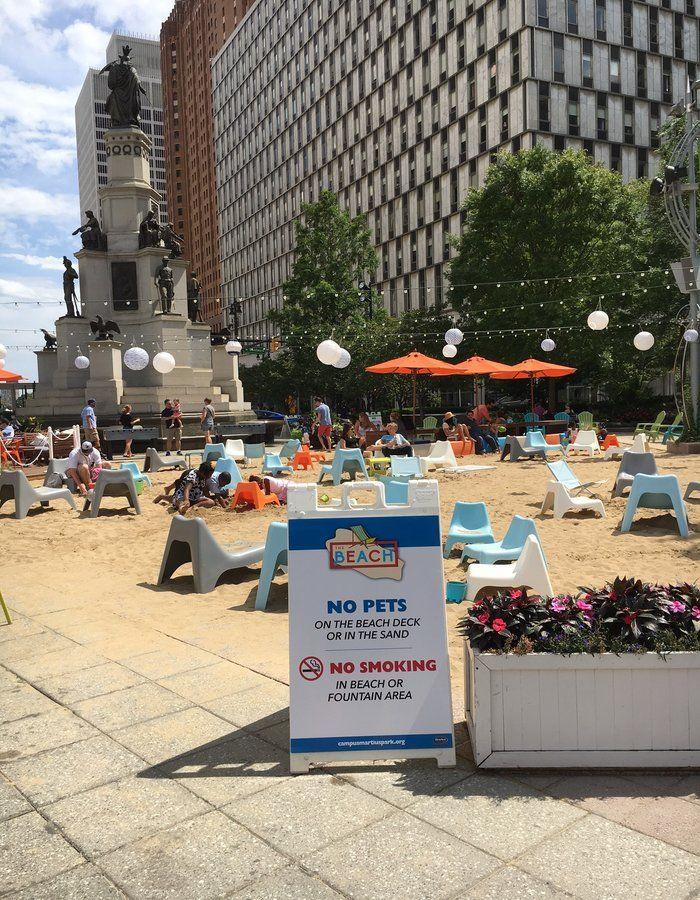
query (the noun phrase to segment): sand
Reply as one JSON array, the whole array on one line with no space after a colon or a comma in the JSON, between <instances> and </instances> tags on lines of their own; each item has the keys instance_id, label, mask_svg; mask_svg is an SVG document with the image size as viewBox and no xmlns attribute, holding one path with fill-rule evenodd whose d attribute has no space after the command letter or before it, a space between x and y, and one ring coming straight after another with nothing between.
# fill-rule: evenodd
<instances>
[{"instance_id":1,"label":"sand","mask_svg":"<svg viewBox=\"0 0 700 900\"><path fill-rule=\"evenodd\" d=\"M58 502L48 512L36 507L24 521L13 520L11 503L0 509L0 544L4 563L0 587L10 605L109 659L122 659L178 642L213 653L287 684L287 578L281 574L273 585L267 611L254 611L257 576L253 571L234 573L210 595L194 595L188 567L182 569L172 584L162 589L155 585L172 511L152 503L156 490L174 479L173 472L154 475L154 488L141 494L142 516L125 511L123 500L105 499L106 512L94 521ZM584 512L555 521L551 513L538 516L549 473L541 460L497 463L495 469L461 474L439 474L443 532L448 527L455 500L486 502L497 539L502 536L513 514L534 516L549 563L554 591L574 591L580 585L598 585L621 574L652 581L695 581L700 574L700 495L687 503L691 525L691 538L681 541L672 515L649 510L639 513L631 534L620 534L619 527L625 504L623 499L610 500L609 491L619 464L577 456L569 462L582 482L608 478L608 484L600 489L608 516L602 520ZM204 517L220 542L263 541L269 522L285 519L285 509L269 508L237 514L219 509L190 512ZM660 472L677 474L683 492L689 480L700 480L700 456L671 456L656 448ZM467 607L448 604L447 617L455 696L459 697L461 678L461 642L454 628ZM445 564L445 577L454 581L464 577L457 551ZM313 472L295 474L295 480L314 480ZM329 496L340 496L340 489L329 487Z\"/></svg>"}]
</instances>

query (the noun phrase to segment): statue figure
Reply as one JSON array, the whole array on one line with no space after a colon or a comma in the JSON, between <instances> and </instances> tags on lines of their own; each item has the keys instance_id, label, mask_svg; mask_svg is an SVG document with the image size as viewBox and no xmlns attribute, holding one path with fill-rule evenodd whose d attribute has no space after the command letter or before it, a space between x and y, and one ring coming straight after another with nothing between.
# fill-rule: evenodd
<instances>
[{"instance_id":1,"label":"statue figure","mask_svg":"<svg viewBox=\"0 0 700 900\"><path fill-rule=\"evenodd\" d=\"M90 250L106 250L106 238L97 219L91 210L85 210L86 221L87 220L85 224L80 226L72 232L72 235L80 234L83 248Z\"/></svg>"},{"instance_id":2,"label":"statue figure","mask_svg":"<svg viewBox=\"0 0 700 900\"><path fill-rule=\"evenodd\" d=\"M161 304L161 310L163 314L170 313L174 297L174 281L173 272L169 265L169 257L164 256L161 263L156 270L154 280L158 288Z\"/></svg>"},{"instance_id":3,"label":"statue figure","mask_svg":"<svg viewBox=\"0 0 700 900\"><path fill-rule=\"evenodd\" d=\"M108 86L110 90L106 103L106 109L111 118L111 126L115 128L123 128L133 126L139 127L140 122L141 100L141 94L147 95L145 90L141 83L137 72L132 64L130 55L131 49L128 44L122 46L122 55L116 60L107 64L100 73L108 72Z\"/></svg>"},{"instance_id":4,"label":"statue figure","mask_svg":"<svg viewBox=\"0 0 700 900\"><path fill-rule=\"evenodd\" d=\"M93 334L96 335L95 341L103 341L112 340L114 332L120 333L120 329L118 324L111 320L104 320L101 315L96 315L94 319L90 321L90 327Z\"/></svg>"},{"instance_id":5,"label":"statue figure","mask_svg":"<svg viewBox=\"0 0 700 900\"><path fill-rule=\"evenodd\" d=\"M44 336L45 344L44 351L56 351L57 347L57 340L56 335L42 328L41 330Z\"/></svg>"},{"instance_id":6,"label":"statue figure","mask_svg":"<svg viewBox=\"0 0 700 900\"><path fill-rule=\"evenodd\" d=\"M203 322L200 306L201 298L201 285L198 280L196 272L192 272L188 279L187 288L188 310L188 318L192 323Z\"/></svg>"},{"instance_id":7,"label":"statue figure","mask_svg":"<svg viewBox=\"0 0 700 900\"><path fill-rule=\"evenodd\" d=\"M169 222L165 225L160 227L160 237L164 244L165 248L169 250L171 257L178 257L182 256L182 250L184 243L184 239L175 233L173 223Z\"/></svg>"},{"instance_id":8,"label":"statue figure","mask_svg":"<svg viewBox=\"0 0 700 900\"><path fill-rule=\"evenodd\" d=\"M157 247L160 242L160 225L157 219L155 211L149 211L141 223L139 230L139 248L150 247Z\"/></svg>"},{"instance_id":9,"label":"statue figure","mask_svg":"<svg viewBox=\"0 0 700 900\"><path fill-rule=\"evenodd\" d=\"M231 332L229 328L225 327L216 333L212 332L210 338L211 346L221 346L226 344L231 337Z\"/></svg>"},{"instance_id":10,"label":"statue figure","mask_svg":"<svg viewBox=\"0 0 700 900\"><path fill-rule=\"evenodd\" d=\"M77 298L75 290L74 283L79 277L78 273L72 265L71 261L68 257L64 256L63 263L65 270L63 274L63 285L64 299L67 309L66 315L71 318L82 317L77 312Z\"/></svg>"}]
</instances>

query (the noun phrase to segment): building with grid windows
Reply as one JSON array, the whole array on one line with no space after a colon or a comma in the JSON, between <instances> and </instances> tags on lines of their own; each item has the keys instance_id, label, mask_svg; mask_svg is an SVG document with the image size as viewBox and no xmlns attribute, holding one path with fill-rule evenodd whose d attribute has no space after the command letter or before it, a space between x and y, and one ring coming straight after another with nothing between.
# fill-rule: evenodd
<instances>
[{"instance_id":1,"label":"building with grid windows","mask_svg":"<svg viewBox=\"0 0 700 900\"><path fill-rule=\"evenodd\" d=\"M105 106L108 93L107 74L100 74L96 69L89 69L76 102L75 111L79 194L81 211L91 209L101 218L98 188L107 185L107 160L104 141L104 133L110 122ZM142 96L141 127L151 140L153 147L150 159L151 183L161 196L159 211L161 221L167 221L168 211L166 195L162 100L160 66L160 47L158 41L122 32L114 32L106 49L106 62L116 60L121 53L123 43L132 47L131 58L148 95Z\"/></svg>"},{"instance_id":2,"label":"building with grid windows","mask_svg":"<svg viewBox=\"0 0 700 900\"><path fill-rule=\"evenodd\" d=\"M242 337L268 336L267 311L283 302L281 286L291 269L294 246L293 224L303 202L316 199L322 188L332 188L352 215L365 212L380 256L378 271L370 274L392 313L429 306L442 298L446 262L450 256L449 235L460 232L460 205L468 187L481 184L490 162L499 151L515 152L539 143L555 149L580 148L627 180L652 174L659 128L673 102L683 95L688 77L693 82L698 54L698 25L693 0L660 0L659 4L617 0L412 0L258 0L212 62L213 96L223 302L243 299Z\"/></svg>"}]
</instances>

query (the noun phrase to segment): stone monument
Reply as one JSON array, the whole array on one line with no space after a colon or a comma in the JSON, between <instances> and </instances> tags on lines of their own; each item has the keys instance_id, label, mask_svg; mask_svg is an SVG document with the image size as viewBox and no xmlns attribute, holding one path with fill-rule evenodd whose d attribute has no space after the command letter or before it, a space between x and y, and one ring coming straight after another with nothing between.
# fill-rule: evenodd
<instances>
[{"instance_id":1,"label":"stone monument","mask_svg":"<svg viewBox=\"0 0 700 900\"><path fill-rule=\"evenodd\" d=\"M149 161L151 142L138 125L141 85L129 58L129 48L124 46L121 58L108 66L111 92L107 105L113 124L104 134L107 163L107 183L100 191L103 220L100 224L90 210L86 212L86 223L73 233L81 235L83 247L77 251L80 302L73 291L74 270L69 259L65 257L64 294L68 311L55 322L57 350L38 350L38 383L34 398L27 403L26 413L51 421L75 421L87 398L97 398L102 419L116 417L122 404L130 404L141 416L158 415L165 398L179 397L184 414L200 412L204 396L211 397L219 420L230 421L253 418L238 376L238 356L228 356L224 346L211 346L211 327L188 319L187 263L181 241L167 224L163 229L157 222L159 196L150 183ZM149 364L136 372L123 365L123 355L130 347L142 347L149 355ZM175 369L165 374L156 371L151 363L155 355L164 350L175 358ZM96 338L90 324L99 321L117 325L108 340ZM88 356L91 365L85 370L75 367L77 356Z\"/></svg>"}]
</instances>

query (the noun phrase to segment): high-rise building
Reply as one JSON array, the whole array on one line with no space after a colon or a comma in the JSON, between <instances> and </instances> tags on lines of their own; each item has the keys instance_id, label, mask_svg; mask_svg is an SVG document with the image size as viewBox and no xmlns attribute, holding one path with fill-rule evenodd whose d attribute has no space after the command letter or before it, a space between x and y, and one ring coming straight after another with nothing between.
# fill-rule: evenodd
<instances>
[{"instance_id":1,"label":"high-rise building","mask_svg":"<svg viewBox=\"0 0 700 900\"><path fill-rule=\"evenodd\" d=\"M479 185L494 154L542 144L556 149L581 148L628 180L652 173L659 128L672 102L683 95L687 79L695 80L699 32L694 0L660 0L659 5L628 0L487 0L483 2L396 0L258 0L215 58L212 68L223 293L224 304L243 299L242 336L256 337L268 334L267 311L282 302L281 286L290 271L294 245L293 224L302 202L316 199L321 188L332 188L352 215L366 213L381 260L373 279L392 313L429 306L442 296L445 264L451 255L447 236L460 232L460 205L469 185Z\"/></svg>"},{"instance_id":2,"label":"high-rise building","mask_svg":"<svg viewBox=\"0 0 700 900\"><path fill-rule=\"evenodd\" d=\"M202 311L205 319L216 326L220 321L221 284L218 241L217 203L214 164L211 86L211 61L242 16L254 0L177 0L170 15L162 25L160 37L160 63L163 81L168 195L171 199L170 210L176 232L184 237L186 255L202 286Z\"/></svg>"},{"instance_id":3,"label":"high-rise building","mask_svg":"<svg viewBox=\"0 0 700 900\"><path fill-rule=\"evenodd\" d=\"M107 160L104 141L104 133L110 122L105 106L108 93L107 74L91 68L85 78L75 108L79 193L81 210L91 209L99 216L101 211L98 188L107 184ZM131 46L131 58L147 93L142 98L141 127L151 140L153 147L150 162L151 183L161 196L159 211L161 222L167 221L168 211L166 190L163 127L163 114L160 67L160 49L158 41L125 32L113 32L106 50L106 62L114 61L121 54L123 44Z\"/></svg>"}]
</instances>

